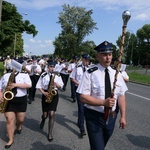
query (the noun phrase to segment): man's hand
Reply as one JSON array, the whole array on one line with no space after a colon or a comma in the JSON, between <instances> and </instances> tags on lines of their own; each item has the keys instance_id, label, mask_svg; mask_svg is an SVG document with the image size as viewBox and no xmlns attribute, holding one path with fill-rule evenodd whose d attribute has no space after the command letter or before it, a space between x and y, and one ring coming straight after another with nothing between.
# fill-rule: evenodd
<instances>
[{"instance_id":1,"label":"man's hand","mask_svg":"<svg viewBox=\"0 0 150 150\"><path fill-rule=\"evenodd\" d=\"M110 108L112 108L113 107L115 103L115 99L114 98L110 98L110 97L105 100L105 105L103 106Z\"/></svg>"},{"instance_id":2,"label":"man's hand","mask_svg":"<svg viewBox=\"0 0 150 150\"><path fill-rule=\"evenodd\" d=\"M119 121L120 124L119 128L124 129L126 126L127 125L126 120L125 118L121 117Z\"/></svg>"}]
</instances>

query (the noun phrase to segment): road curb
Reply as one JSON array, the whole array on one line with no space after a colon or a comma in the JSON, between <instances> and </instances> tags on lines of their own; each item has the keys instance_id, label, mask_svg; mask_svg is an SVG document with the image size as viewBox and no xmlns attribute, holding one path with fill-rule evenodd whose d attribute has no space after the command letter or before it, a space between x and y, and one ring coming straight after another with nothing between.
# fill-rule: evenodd
<instances>
[{"instance_id":1,"label":"road curb","mask_svg":"<svg viewBox=\"0 0 150 150\"><path fill-rule=\"evenodd\" d=\"M147 86L150 86L150 84L142 83L130 80L129 82L139 84Z\"/></svg>"}]
</instances>

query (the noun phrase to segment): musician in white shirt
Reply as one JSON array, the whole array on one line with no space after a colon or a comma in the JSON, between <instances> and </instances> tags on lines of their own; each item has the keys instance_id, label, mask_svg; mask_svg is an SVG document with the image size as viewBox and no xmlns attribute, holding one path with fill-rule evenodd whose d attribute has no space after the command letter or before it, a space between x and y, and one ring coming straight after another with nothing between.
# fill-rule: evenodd
<instances>
[{"instance_id":1,"label":"musician in white shirt","mask_svg":"<svg viewBox=\"0 0 150 150\"><path fill-rule=\"evenodd\" d=\"M9 100L5 110L4 114L6 118L6 127L8 139L9 139L6 145L5 146L6 149L10 148L14 141L14 137L15 129L16 127L16 133L20 134L22 130L22 124L24 121L25 116L27 107L27 89L31 87L31 82L30 78L28 74L23 72L16 72L13 69L14 73L10 72L3 75L0 81L0 103L2 103L3 102L5 98L4 97L6 88L13 92L12 99L13 100ZM9 79L10 75L12 79L9 80ZM10 85L8 87L8 83L9 81ZM11 81L13 78L13 82ZM6 97L7 99L7 96Z\"/></svg>"},{"instance_id":2,"label":"musician in white shirt","mask_svg":"<svg viewBox=\"0 0 150 150\"><path fill-rule=\"evenodd\" d=\"M30 67L31 67L31 70L30 75L29 73L32 82L32 86L29 90L29 95L28 99L29 97L28 103L31 104L33 100L34 102L35 98L36 90L36 85L42 71L41 67L39 64L38 66L37 59L36 57L32 57L32 63Z\"/></svg>"},{"instance_id":3,"label":"musician in white shirt","mask_svg":"<svg viewBox=\"0 0 150 150\"><path fill-rule=\"evenodd\" d=\"M48 71L41 74L41 75L37 83L36 87L42 94L42 109L43 113L42 116L42 120L40 124L40 128L43 129L45 122L46 118L49 117L49 121L48 126L49 126L48 131L48 135L47 137L49 142L51 142L53 140L52 129L53 131L54 120L55 112L57 109L57 107L59 99L58 89L61 89L63 86L63 82L60 75L53 73L55 65L55 62L51 61L48 64ZM56 91L55 92L55 94L53 96L51 95L52 94L52 90ZM49 103L45 100L49 97L50 101ZM49 95L50 96L52 96L50 99Z\"/></svg>"}]
</instances>

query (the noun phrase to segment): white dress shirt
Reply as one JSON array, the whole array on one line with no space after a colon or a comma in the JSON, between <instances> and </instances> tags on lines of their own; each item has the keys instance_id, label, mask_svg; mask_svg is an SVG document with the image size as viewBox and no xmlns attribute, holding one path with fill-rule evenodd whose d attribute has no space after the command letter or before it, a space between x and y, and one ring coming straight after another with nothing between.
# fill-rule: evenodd
<instances>
[{"instance_id":1,"label":"white dress shirt","mask_svg":"<svg viewBox=\"0 0 150 150\"><path fill-rule=\"evenodd\" d=\"M36 63L35 64L31 64L31 71L30 76L35 75L41 75L36 71L40 71L41 72L42 71L41 66Z\"/></svg>"},{"instance_id":2,"label":"white dress shirt","mask_svg":"<svg viewBox=\"0 0 150 150\"><path fill-rule=\"evenodd\" d=\"M103 67L99 64L96 64L98 65L94 65L98 67L98 69L97 70L92 72L93 73L88 73L88 71L85 72L83 76L82 80L78 87L77 92L81 94L89 95L96 98L105 100L105 68ZM120 73L119 73L117 78L116 87L114 93L114 97L117 101L118 97L119 96L124 95L125 93L128 89ZM108 67L110 79L111 85L111 90L113 87L114 80L115 76L115 73L116 71L110 67ZM86 104L85 103L85 107L95 110L99 112L104 112L104 106L93 106ZM113 106L112 111L114 111L116 107L116 102L115 100L115 105Z\"/></svg>"},{"instance_id":3,"label":"white dress shirt","mask_svg":"<svg viewBox=\"0 0 150 150\"><path fill-rule=\"evenodd\" d=\"M16 77L15 78L15 82L18 83L25 83L31 86L31 81L29 75L26 73L18 73ZM3 75L0 81L0 89L4 92L8 82L9 76L10 78L11 73L7 73ZM27 89L19 88L17 88L17 95L16 93L15 97L21 97L27 95Z\"/></svg>"},{"instance_id":4,"label":"white dress shirt","mask_svg":"<svg viewBox=\"0 0 150 150\"><path fill-rule=\"evenodd\" d=\"M46 72L42 73L36 85L36 88L39 89L47 90L48 88L48 87L50 80L50 75L52 74L48 73L44 76L43 76L45 73ZM61 87L62 88L64 84L63 83L61 76L55 75L54 82L60 85ZM54 74L51 75L54 76ZM56 90L58 89L56 88L55 88Z\"/></svg>"},{"instance_id":5,"label":"white dress shirt","mask_svg":"<svg viewBox=\"0 0 150 150\"><path fill-rule=\"evenodd\" d=\"M70 64L69 63L68 70L69 71L73 71L73 70L76 65L76 63L74 62Z\"/></svg>"},{"instance_id":6,"label":"white dress shirt","mask_svg":"<svg viewBox=\"0 0 150 150\"><path fill-rule=\"evenodd\" d=\"M75 79L80 85L80 83L82 79L83 74L84 72L83 73L83 68L84 66L82 64L76 67L74 67L74 68L70 75L70 78ZM87 67L84 68L87 70Z\"/></svg>"}]
</instances>

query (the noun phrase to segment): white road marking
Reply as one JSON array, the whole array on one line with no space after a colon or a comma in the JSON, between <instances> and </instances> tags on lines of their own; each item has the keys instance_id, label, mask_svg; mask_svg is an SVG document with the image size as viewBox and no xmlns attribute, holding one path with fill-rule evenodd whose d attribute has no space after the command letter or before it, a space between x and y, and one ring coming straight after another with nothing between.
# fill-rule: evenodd
<instances>
[{"instance_id":1,"label":"white road marking","mask_svg":"<svg viewBox=\"0 0 150 150\"><path fill-rule=\"evenodd\" d=\"M128 94L136 96L147 100L150 100L150 98L147 98L133 93L129 92L127 92Z\"/></svg>"}]
</instances>

